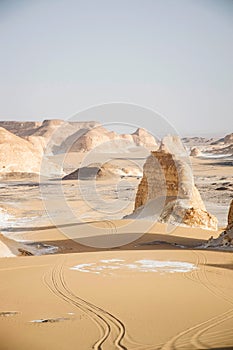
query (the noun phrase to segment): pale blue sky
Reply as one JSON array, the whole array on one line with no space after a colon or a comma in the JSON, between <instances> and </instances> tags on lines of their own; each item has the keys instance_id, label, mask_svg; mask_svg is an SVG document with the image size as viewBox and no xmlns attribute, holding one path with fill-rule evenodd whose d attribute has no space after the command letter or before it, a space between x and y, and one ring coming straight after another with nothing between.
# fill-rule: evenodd
<instances>
[{"instance_id":1,"label":"pale blue sky","mask_svg":"<svg viewBox=\"0 0 233 350\"><path fill-rule=\"evenodd\" d=\"M8 120L30 120L50 118L67 118L84 108L97 104L120 101L134 103L154 109L166 116L169 121L181 134L212 133L220 134L233 131L233 0L81 0L24 0L0 0L0 100L0 118Z\"/></svg>"}]
</instances>

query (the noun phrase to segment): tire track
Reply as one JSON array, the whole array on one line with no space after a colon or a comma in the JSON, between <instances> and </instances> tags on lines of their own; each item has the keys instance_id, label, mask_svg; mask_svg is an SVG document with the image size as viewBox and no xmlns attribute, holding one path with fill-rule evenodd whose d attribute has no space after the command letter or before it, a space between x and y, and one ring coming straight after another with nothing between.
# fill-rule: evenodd
<instances>
[{"instance_id":1,"label":"tire track","mask_svg":"<svg viewBox=\"0 0 233 350\"><path fill-rule=\"evenodd\" d=\"M200 337L204 334L209 330L214 327L219 325L233 318L233 309L230 311L230 315L223 315L216 320L217 321L213 323L201 330L195 333L191 339L190 342L196 349L208 349L211 347L207 344L203 344L205 343L200 340ZM207 336L205 340L208 342L211 338Z\"/></svg>"},{"instance_id":2,"label":"tire track","mask_svg":"<svg viewBox=\"0 0 233 350\"><path fill-rule=\"evenodd\" d=\"M200 337L207 331L214 327L223 323L233 318L233 309L231 309L206 321L202 322L179 333L173 337L166 343L161 347L161 350L173 350L177 349L176 345L178 341L180 345L178 347L180 350L182 346L185 349L208 349L209 347L201 342ZM202 269L194 271L188 274L183 274L184 277L203 286L212 294L216 297L224 300L232 305L233 305L233 300L231 296L227 296L217 287L210 281L207 275L206 270L206 265L207 261L206 257L203 253L197 252L192 251L196 258L196 265L198 266L202 265L204 267Z\"/></svg>"},{"instance_id":3,"label":"tire track","mask_svg":"<svg viewBox=\"0 0 233 350\"><path fill-rule=\"evenodd\" d=\"M72 292L69 288L65 279L64 274L63 268L64 264L59 265L55 265L50 273L49 277L44 275L44 281L47 286L56 296L60 298L81 310L95 323L98 328L100 332L100 337L97 342L93 346L93 350L103 350L103 346L108 346L114 346L114 349L123 350L133 349L138 350L155 350L160 348L160 345L154 345L154 346L136 343L130 339L126 332L125 326L122 321L112 314L105 310L81 298ZM108 347L105 348L109 349Z\"/></svg>"},{"instance_id":4,"label":"tire track","mask_svg":"<svg viewBox=\"0 0 233 350\"><path fill-rule=\"evenodd\" d=\"M232 305L233 305L233 299L231 295L229 296L218 287L210 280L206 271L207 259L204 253L199 252L195 253L198 255L200 262L202 259L202 264L203 268L199 276L201 283L210 290L213 294L219 298L224 300ZM220 325L229 320L233 318L233 309L229 310L229 315L220 315L220 316L217 321L200 330L193 335L190 341L193 346L198 349L202 348L204 349L208 349L209 345L204 344L200 339L201 335L202 336L213 327ZM206 341L210 340L207 335L206 340Z\"/></svg>"},{"instance_id":5,"label":"tire track","mask_svg":"<svg viewBox=\"0 0 233 350\"><path fill-rule=\"evenodd\" d=\"M51 292L52 292L59 298L76 307L80 310L82 311L89 316L89 317L95 324L99 330L102 337L98 340L100 344L97 344L99 347L100 350L101 348L100 346L102 341L103 342L104 342L110 334L110 330L108 326L105 321L93 314L92 310L89 310L89 308L85 307L80 303L79 302L74 300L67 295L62 291L58 285L57 280L57 276L56 266L55 266L50 273L50 274L47 281L47 276L44 276L44 282ZM98 349L99 348L97 346L96 349Z\"/></svg>"}]
</instances>

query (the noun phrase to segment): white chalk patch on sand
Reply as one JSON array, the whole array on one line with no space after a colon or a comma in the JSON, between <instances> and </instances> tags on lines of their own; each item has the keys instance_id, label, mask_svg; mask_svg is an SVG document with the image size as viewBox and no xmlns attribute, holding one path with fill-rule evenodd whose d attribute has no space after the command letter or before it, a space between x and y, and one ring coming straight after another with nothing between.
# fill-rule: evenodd
<instances>
[{"instance_id":1,"label":"white chalk patch on sand","mask_svg":"<svg viewBox=\"0 0 233 350\"><path fill-rule=\"evenodd\" d=\"M101 260L99 261L105 263L118 262L124 262L124 260L122 259L103 259L105 260Z\"/></svg>"},{"instance_id":2,"label":"white chalk patch on sand","mask_svg":"<svg viewBox=\"0 0 233 350\"><path fill-rule=\"evenodd\" d=\"M91 263L87 264L80 264L75 266L69 269L73 270L77 270L81 272L91 272L91 267L95 265L95 263Z\"/></svg>"},{"instance_id":3,"label":"white chalk patch on sand","mask_svg":"<svg viewBox=\"0 0 233 350\"><path fill-rule=\"evenodd\" d=\"M163 273L184 273L192 271L196 269L196 265L187 262L173 261L161 261L149 259L144 259L135 261L131 263L127 263L125 260L119 259L107 259L105 260L100 260L99 262L82 264L77 265L70 268L72 270L76 270L80 272L100 274L102 272L112 274L112 270L119 270L130 271L134 270L137 272L145 273L152 272L165 274Z\"/></svg>"}]
</instances>

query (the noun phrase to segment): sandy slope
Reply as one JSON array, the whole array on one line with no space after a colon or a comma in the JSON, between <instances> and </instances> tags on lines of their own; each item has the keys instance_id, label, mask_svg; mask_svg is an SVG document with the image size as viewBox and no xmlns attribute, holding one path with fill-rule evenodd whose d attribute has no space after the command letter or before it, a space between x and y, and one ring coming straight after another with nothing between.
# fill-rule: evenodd
<instances>
[{"instance_id":1,"label":"sandy slope","mask_svg":"<svg viewBox=\"0 0 233 350\"><path fill-rule=\"evenodd\" d=\"M0 317L0 337L2 350L9 349L52 349L139 349L203 349L233 346L233 334L232 257L230 253L180 250L125 251L118 251L59 255L0 260L1 287L0 312L18 311L16 315ZM187 273L131 272L124 267L111 274L104 271L99 274L82 272L69 269L74 265L115 258L125 260L128 264L140 259L166 260L193 263L199 268ZM66 318L58 322L30 323L31 319Z\"/></svg>"}]
</instances>

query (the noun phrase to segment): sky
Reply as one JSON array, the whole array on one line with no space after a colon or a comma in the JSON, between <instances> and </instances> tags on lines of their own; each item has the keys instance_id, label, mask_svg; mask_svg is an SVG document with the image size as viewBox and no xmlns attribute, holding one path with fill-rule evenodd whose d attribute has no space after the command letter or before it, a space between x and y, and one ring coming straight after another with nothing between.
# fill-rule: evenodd
<instances>
[{"instance_id":1,"label":"sky","mask_svg":"<svg viewBox=\"0 0 233 350\"><path fill-rule=\"evenodd\" d=\"M79 111L101 103L120 102L136 104L156 111L166 117L168 121L181 135L218 135L233 132L233 0L74 0L0 0L0 120L40 120L52 118L67 119Z\"/></svg>"}]
</instances>

